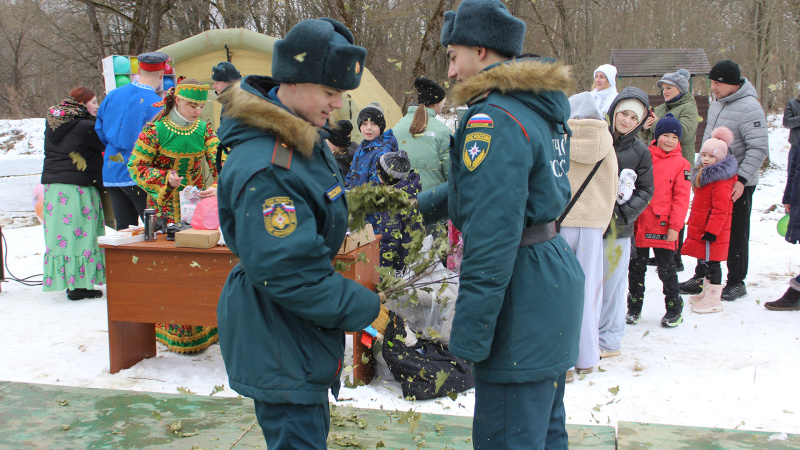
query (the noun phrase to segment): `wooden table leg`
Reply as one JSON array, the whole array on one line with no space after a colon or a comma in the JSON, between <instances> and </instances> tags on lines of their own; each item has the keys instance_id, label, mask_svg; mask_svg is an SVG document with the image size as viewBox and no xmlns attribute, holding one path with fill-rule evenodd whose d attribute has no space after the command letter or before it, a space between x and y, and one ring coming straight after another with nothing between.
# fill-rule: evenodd
<instances>
[{"instance_id":1,"label":"wooden table leg","mask_svg":"<svg viewBox=\"0 0 800 450\"><path fill-rule=\"evenodd\" d=\"M116 373L121 370L129 368L145 358L151 358L156 356L155 324L151 323L126 322L109 320L109 339L110 373Z\"/></svg>"},{"instance_id":2,"label":"wooden table leg","mask_svg":"<svg viewBox=\"0 0 800 450\"><path fill-rule=\"evenodd\" d=\"M364 332L362 331L353 334L353 376L355 380L359 380L367 384L371 382L374 375L374 359L372 355L372 349L361 342L361 339Z\"/></svg>"}]
</instances>

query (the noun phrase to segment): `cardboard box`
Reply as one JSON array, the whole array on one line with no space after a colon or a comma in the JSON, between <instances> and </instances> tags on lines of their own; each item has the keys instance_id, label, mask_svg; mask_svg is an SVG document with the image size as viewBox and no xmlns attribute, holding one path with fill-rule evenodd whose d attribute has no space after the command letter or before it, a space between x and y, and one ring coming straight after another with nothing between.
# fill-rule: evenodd
<instances>
[{"instance_id":1,"label":"cardboard box","mask_svg":"<svg viewBox=\"0 0 800 450\"><path fill-rule=\"evenodd\" d=\"M220 232L217 230L201 230L192 228L175 233L175 241L176 247L201 248L211 248L217 246L220 236Z\"/></svg>"},{"instance_id":2,"label":"cardboard box","mask_svg":"<svg viewBox=\"0 0 800 450\"><path fill-rule=\"evenodd\" d=\"M376 239L371 224L366 224L366 228L350 232L346 237L338 253L339 254L345 254L370 243Z\"/></svg>"}]
</instances>

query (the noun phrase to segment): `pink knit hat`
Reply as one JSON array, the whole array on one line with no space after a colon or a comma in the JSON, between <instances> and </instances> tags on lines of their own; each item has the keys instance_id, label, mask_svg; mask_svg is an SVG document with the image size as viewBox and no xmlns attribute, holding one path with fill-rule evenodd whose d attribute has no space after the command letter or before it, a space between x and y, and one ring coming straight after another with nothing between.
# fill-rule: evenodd
<instances>
[{"instance_id":1,"label":"pink knit hat","mask_svg":"<svg viewBox=\"0 0 800 450\"><path fill-rule=\"evenodd\" d=\"M722 126L713 130L710 138L703 143L700 153L709 153L717 158L717 160L721 160L728 156L729 147L732 142L734 137L732 131L726 127Z\"/></svg>"}]
</instances>

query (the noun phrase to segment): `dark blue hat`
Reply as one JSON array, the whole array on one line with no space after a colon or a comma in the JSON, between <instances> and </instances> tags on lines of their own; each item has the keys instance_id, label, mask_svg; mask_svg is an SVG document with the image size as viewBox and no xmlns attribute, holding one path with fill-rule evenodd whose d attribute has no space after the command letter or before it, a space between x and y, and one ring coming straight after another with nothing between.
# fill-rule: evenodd
<instances>
[{"instance_id":1,"label":"dark blue hat","mask_svg":"<svg viewBox=\"0 0 800 450\"><path fill-rule=\"evenodd\" d=\"M444 22L441 33L441 44L445 47L449 45L459 45L471 47L486 47L506 56L516 56L522 53L526 27L525 22L512 16L504 4L499 0L464 0L459 6L457 11L446 11L444 17Z\"/></svg>"},{"instance_id":2,"label":"dark blue hat","mask_svg":"<svg viewBox=\"0 0 800 450\"><path fill-rule=\"evenodd\" d=\"M666 115L658 120L655 127L654 135L654 139L657 141L660 136L665 133L671 133L676 134L679 140L682 138L682 128L680 122L671 113L667 113Z\"/></svg>"},{"instance_id":3,"label":"dark blue hat","mask_svg":"<svg viewBox=\"0 0 800 450\"><path fill-rule=\"evenodd\" d=\"M241 74L231 62L223 61L218 64L212 68L212 75L211 77L213 81L227 82L229 83L237 80L241 78Z\"/></svg>"},{"instance_id":4,"label":"dark blue hat","mask_svg":"<svg viewBox=\"0 0 800 450\"><path fill-rule=\"evenodd\" d=\"M272 76L277 82L290 84L309 83L318 84L341 90L351 90L359 86L364 69L364 63L366 56L366 49L355 45L352 33L340 22L327 18L304 20L295 25L287 34L285 38L277 41L273 49Z\"/></svg>"}]
</instances>

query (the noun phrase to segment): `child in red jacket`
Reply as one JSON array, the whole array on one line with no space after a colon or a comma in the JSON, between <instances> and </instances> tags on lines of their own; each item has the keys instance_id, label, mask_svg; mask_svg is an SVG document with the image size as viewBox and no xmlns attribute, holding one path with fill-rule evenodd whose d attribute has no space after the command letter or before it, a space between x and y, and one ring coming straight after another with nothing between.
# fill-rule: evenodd
<instances>
[{"instance_id":1,"label":"child in red jacket","mask_svg":"<svg viewBox=\"0 0 800 450\"><path fill-rule=\"evenodd\" d=\"M730 235L733 202L731 197L732 189L737 179L738 164L735 156L728 154L728 147L733 140L733 134L727 127L719 127L712 131L711 138L705 141L701 149L699 163L691 172L690 176L694 195L691 212L687 228L687 237L681 253L706 261L708 268L707 275L703 282L703 293L689 297L693 313L709 313L721 311L721 272L720 261L727 260Z\"/></svg>"},{"instance_id":2,"label":"child in red jacket","mask_svg":"<svg viewBox=\"0 0 800 450\"><path fill-rule=\"evenodd\" d=\"M689 205L690 191L689 172L690 166L681 153L680 141L682 134L681 123L669 112L657 123L654 134L654 139L649 148L653 162L654 192L652 200L636 221L635 241L637 249L641 249L630 262L628 278L629 286L627 324L636 324L641 314L645 290L645 276L649 252L645 250L652 247L657 264L658 276L662 282L667 312L661 320L663 326L674 327L681 323L683 303L680 293L675 257L679 232L683 227Z\"/></svg>"}]
</instances>

